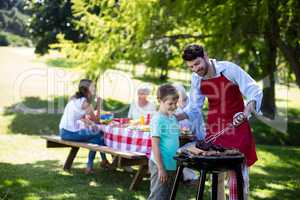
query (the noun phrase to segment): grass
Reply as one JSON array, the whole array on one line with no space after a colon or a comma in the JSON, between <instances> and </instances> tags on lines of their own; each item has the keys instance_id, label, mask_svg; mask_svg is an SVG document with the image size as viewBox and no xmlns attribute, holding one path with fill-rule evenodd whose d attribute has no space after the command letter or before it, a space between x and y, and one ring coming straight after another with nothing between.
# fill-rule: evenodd
<instances>
[{"instance_id":1,"label":"grass","mask_svg":"<svg viewBox=\"0 0 300 200\"><path fill-rule=\"evenodd\" d=\"M77 158L74 163L73 169L70 173L62 171L62 165L68 152L66 149L45 149L45 141L36 136L29 137L22 135L12 135L14 136L2 135L0 142L0 157L1 161L0 166L1 171L0 176L0 198L7 197L7 199L12 199L16 200L20 199L126 199L130 200L135 199L145 199L148 193L149 183L148 179L145 179L140 186L140 190L133 192L127 190L133 177L133 174L120 171L109 171L97 169L97 175L93 175L87 176L83 174L83 170L87 157L88 150L81 150ZM189 193L189 188L183 187L184 193ZM32 156L27 156L30 151ZM11 154L4 154L8 151ZM180 198L183 199L183 193ZM12 146L10 142L14 142Z\"/></svg>"},{"instance_id":2,"label":"grass","mask_svg":"<svg viewBox=\"0 0 300 200\"><path fill-rule=\"evenodd\" d=\"M97 169L97 175L91 176L84 176L83 171L88 154L87 150L81 150L74 164L73 170L69 173L62 170L63 163L66 158L68 151L67 149L46 149L45 142L39 138L39 135L48 134L57 134L57 127L61 114L57 109L60 102L67 102L67 97L58 97L49 102L35 97L27 97L21 103L29 107L38 109L45 108L50 104L57 110L53 113L27 114L20 112L13 112L13 106L6 108L4 114L5 122L8 129L4 135L0 135L0 198L5 199L24 199L28 200L37 199L110 199L146 199L149 191L149 179L144 179L139 190L134 192L128 191L128 186L133 177L133 174L121 171L108 171ZM251 171L250 199L278 200L293 199L300 195L300 148L296 147L261 145L257 145L259 160L254 166ZM279 135L276 130L270 131L269 127L258 121L252 122L257 143L272 143L281 142L285 143L287 138ZM126 108L115 117L122 117L126 116L128 105L112 99L107 99L104 103L105 110L117 111L121 108ZM178 192L178 199L194 199L197 189L184 186ZM207 199L209 196L209 187L206 187L205 194ZM295 133L295 137L299 140L299 136ZM295 114L299 113L296 109Z\"/></svg>"},{"instance_id":3,"label":"grass","mask_svg":"<svg viewBox=\"0 0 300 200\"><path fill-rule=\"evenodd\" d=\"M17 134L15 135L0 135L0 198L4 199L25 200L38 200L40 199L51 200L101 199L126 199L130 200L139 199L146 199L149 191L149 179L145 178L138 191L128 191L128 187L133 176L133 174L121 171L108 171L97 168L96 175L85 176L83 172L87 158L88 150L80 150L78 156L75 160L73 168L70 173L62 170L63 163L69 150L65 149L45 149L45 142L37 136L28 136ZM300 195L300 148L258 145L258 152L259 160L250 171L250 192L250 199L279 200L283 200L294 199ZM195 199L196 188L184 186L180 185L177 199ZM205 196L207 199L209 195L209 187L206 187Z\"/></svg>"},{"instance_id":4,"label":"grass","mask_svg":"<svg viewBox=\"0 0 300 200\"><path fill-rule=\"evenodd\" d=\"M2 122L5 124L3 128L7 134L16 134L20 133L26 135L33 135L54 134L58 134L58 126L63 110L65 104L67 103L68 99L67 97L57 97L50 101L44 100L37 97L26 97L24 100L14 105L5 108L2 118ZM108 100L104 100L104 110L108 111L115 112L115 117L126 117L129 109L129 105L119 101L110 99L106 99ZM27 109L15 107L20 104L31 109L27 111ZM44 111L41 113L34 113L40 110Z\"/></svg>"},{"instance_id":5,"label":"grass","mask_svg":"<svg viewBox=\"0 0 300 200\"><path fill-rule=\"evenodd\" d=\"M67 69L76 68L78 66L78 62L70 60L71 59L61 58L50 58L46 60L46 62L47 66L51 67L55 67Z\"/></svg>"}]
</instances>

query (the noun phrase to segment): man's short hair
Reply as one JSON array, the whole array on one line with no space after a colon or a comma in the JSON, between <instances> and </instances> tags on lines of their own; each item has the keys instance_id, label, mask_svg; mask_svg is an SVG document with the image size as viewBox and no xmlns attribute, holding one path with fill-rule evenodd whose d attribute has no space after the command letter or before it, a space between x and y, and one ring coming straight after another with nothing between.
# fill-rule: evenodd
<instances>
[{"instance_id":1,"label":"man's short hair","mask_svg":"<svg viewBox=\"0 0 300 200\"><path fill-rule=\"evenodd\" d=\"M184 50L182 57L185 61L191 61L197 58L198 57L199 57L203 58L204 56L204 51L202 46L195 44L190 44L192 45L188 45Z\"/></svg>"}]
</instances>

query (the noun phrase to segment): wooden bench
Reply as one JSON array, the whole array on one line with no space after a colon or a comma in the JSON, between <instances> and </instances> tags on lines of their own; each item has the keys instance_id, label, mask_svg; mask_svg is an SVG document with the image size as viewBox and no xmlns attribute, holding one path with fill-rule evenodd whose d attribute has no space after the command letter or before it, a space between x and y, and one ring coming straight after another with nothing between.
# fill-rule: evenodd
<instances>
[{"instance_id":1,"label":"wooden bench","mask_svg":"<svg viewBox=\"0 0 300 200\"><path fill-rule=\"evenodd\" d=\"M46 140L47 148L53 148L70 147L71 149L67 158L64 165L64 170L70 170L72 166L74 160L80 147L96 151L105 153L110 154L114 157L113 164L112 162L113 167L121 167L138 165L139 168L134 177L130 185L129 189L134 191L141 182L143 178L147 173L148 169L148 159L146 155L142 153L134 152L126 152L115 150L109 147L105 146L101 146L93 144L78 142L69 141L63 140L58 136L42 136L40 137Z\"/></svg>"}]
</instances>

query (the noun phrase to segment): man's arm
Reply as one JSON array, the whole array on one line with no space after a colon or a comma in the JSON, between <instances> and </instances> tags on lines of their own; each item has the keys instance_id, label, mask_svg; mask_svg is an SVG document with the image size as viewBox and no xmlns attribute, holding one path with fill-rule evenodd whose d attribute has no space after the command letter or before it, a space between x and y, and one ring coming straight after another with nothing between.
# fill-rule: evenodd
<instances>
[{"instance_id":1,"label":"man's arm","mask_svg":"<svg viewBox=\"0 0 300 200\"><path fill-rule=\"evenodd\" d=\"M175 114L176 119L179 121L187 119L189 119L188 115L186 113L182 112L183 113Z\"/></svg>"},{"instance_id":2,"label":"man's arm","mask_svg":"<svg viewBox=\"0 0 300 200\"><path fill-rule=\"evenodd\" d=\"M244 111L245 117L249 117L251 113L255 114L256 112L256 102L257 101L253 100L249 102L248 102L246 106L245 107Z\"/></svg>"},{"instance_id":3,"label":"man's arm","mask_svg":"<svg viewBox=\"0 0 300 200\"><path fill-rule=\"evenodd\" d=\"M188 106L184 109L184 112L176 115L177 120L182 120L187 119L194 120L198 115L199 110L201 110L202 109L205 98L201 93L200 90L200 78L197 74L193 73L192 76L191 81L191 85L189 102Z\"/></svg>"},{"instance_id":4,"label":"man's arm","mask_svg":"<svg viewBox=\"0 0 300 200\"><path fill-rule=\"evenodd\" d=\"M239 86L240 91L244 97L246 97L247 102L245 108L244 113L248 118L251 113L256 113L260 111L261 102L263 96L262 91L253 78L240 67L237 65L233 63L229 62L227 62L226 70L224 71L224 75L231 80L236 84Z\"/></svg>"}]
</instances>

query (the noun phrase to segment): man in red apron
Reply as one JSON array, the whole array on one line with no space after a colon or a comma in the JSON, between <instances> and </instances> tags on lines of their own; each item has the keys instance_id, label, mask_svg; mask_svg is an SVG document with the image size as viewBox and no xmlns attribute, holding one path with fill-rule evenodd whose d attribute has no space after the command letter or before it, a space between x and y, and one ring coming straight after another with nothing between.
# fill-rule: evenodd
<instances>
[{"instance_id":1,"label":"man in red apron","mask_svg":"<svg viewBox=\"0 0 300 200\"><path fill-rule=\"evenodd\" d=\"M218 61L209 59L202 47L198 45L190 45L186 47L182 56L188 66L193 73L191 83L191 105L183 114L176 116L179 120L187 118L193 119L194 112L202 108L206 96L208 100L208 112L206 128L206 138L210 137L228 126L232 123L236 128L226 129L225 133L216 139L213 143L230 148L236 148L245 155L245 165L243 168L244 186L245 184L244 193L245 199L247 198L248 188L248 168L256 162L257 158L254 140L247 118L253 113L259 112L262 98L262 91L257 85L255 81L241 68L236 64L226 61ZM237 200L237 191L234 172L230 170L229 175L230 200ZM219 189L220 199L224 198L224 187ZM243 96L247 101L246 106L244 105ZM224 185L224 175L221 181Z\"/></svg>"}]
</instances>

